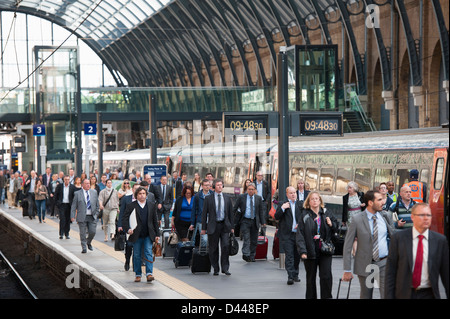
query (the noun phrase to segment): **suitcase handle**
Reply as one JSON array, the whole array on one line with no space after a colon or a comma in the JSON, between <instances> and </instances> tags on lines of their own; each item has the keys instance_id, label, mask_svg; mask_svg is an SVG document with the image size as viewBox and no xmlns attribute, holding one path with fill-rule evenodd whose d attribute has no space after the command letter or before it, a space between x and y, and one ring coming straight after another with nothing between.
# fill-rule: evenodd
<instances>
[{"instance_id":1,"label":"suitcase handle","mask_svg":"<svg viewBox=\"0 0 450 319\"><path fill-rule=\"evenodd\" d=\"M339 299L339 295L342 279L341 277L339 280L339 282L338 289L336 299ZM350 279L349 283L348 292L347 290L347 295L346 299L349 299L350 290L351 286L352 279Z\"/></svg>"}]
</instances>

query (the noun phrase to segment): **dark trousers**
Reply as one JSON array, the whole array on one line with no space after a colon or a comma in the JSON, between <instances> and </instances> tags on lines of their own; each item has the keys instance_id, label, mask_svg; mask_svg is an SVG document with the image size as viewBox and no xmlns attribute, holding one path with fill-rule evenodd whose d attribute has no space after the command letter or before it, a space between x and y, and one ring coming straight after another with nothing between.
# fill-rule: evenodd
<instances>
[{"instance_id":1,"label":"dark trousers","mask_svg":"<svg viewBox=\"0 0 450 319\"><path fill-rule=\"evenodd\" d=\"M220 261L222 272L225 272L229 270L229 262L230 240L230 234L224 231L225 226L223 222L221 223L217 223L215 232L212 234L208 234L209 252L210 261L215 273L216 272L219 272L219 242L220 244L220 252L221 256Z\"/></svg>"},{"instance_id":2,"label":"dark trousers","mask_svg":"<svg viewBox=\"0 0 450 319\"><path fill-rule=\"evenodd\" d=\"M242 254L245 256L254 258L255 257L258 240L258 229L256 226L256 219L251 219L243 218L241 225L241 235L243 238Z\"/></svg>"},{"instance_id":3,"label":"dark trousers","mask_svg":"<svg viewBox=\"0 0 450 319\"><path fill-rule=\"evenodd\" d=\"M317 268L319 268L320 287L320 291L321 299L332 299L332 256L322 255L319 253L315 259L308 259L304 260L304 262L306 273L306 299L317 299L316 277L317 273Z\"/></svg>"},{"instance_id":4,"label":"dark trousers","mask_svg":"<svg viewBox=\"0 0 450 319\"><path fill-rule=\"evenodd\" d=\"M296 233L292 232L288 235L280 239L280 244L282 245L285 256L285 268L288 274L288 278L293 279L298 278L299 270L300 256L297 249L296 240Z\"/></svg>"},{"instance_id":5,"label":"dark trousers","mask_svg":"<svg viewBox=\"0 0 450 319\"><path fill-rule=\"evenodd\" d=\"M68 237L69 236L70 226L71 220L70 222L71 205L67 203L67 204L64 203L59 206L59 214L60 222L59 233L60 237L64 236Z\"/></svg>"},{"instance_id":6,"label":"dark trousers","mask_svg":"<svg viewBox=\"0 0 450 319\"><path fill-rule=\"evenodd\" d=\"M157 211L158 215L159 222L160 221L162 221L162 217L164 216L164 227L165 229L170 228L170 223L169 219L170 213L170 209L166 210L163 205L162 209ZM162 223L161 224L162 226Z\"/></svg>"},{"instance_id":7,"label":"dark trousers","mask_svg":"<svg viewBox=\"0 0 450 319\"><path fill-rule=\"evenodd\" d=\"M30 219L35 217L36 215L36 211L37 211L35 203L35 193L33 193L29 192L27 195L27 201L29 202L28 211L28 212Z\"/></svg>"}]
</instances>

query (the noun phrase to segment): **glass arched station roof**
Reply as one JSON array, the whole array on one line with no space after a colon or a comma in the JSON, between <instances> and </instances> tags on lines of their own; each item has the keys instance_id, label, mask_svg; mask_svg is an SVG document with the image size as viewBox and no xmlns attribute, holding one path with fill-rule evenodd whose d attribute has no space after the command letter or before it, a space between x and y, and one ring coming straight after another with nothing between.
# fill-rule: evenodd
<instances>
[{"instance_id":1,"label":"glass arched station roof","mask_svg":"<svg viewBox=\"0 0 450 319\"><path fill-rule=\"evenodd\" d=\"M391 1L387 0L75 0L0 0L0 10L16 11L42 17L62 26L75 34L88 44L100 57L113 74L121 74L131 87L190 86L270 86L279 45L311 44L310 38L320 32L320 42L334 45L332 35L336 29L348 36L360 88L365 90L364 69L361 57L364 48L356 39L352 24L365 20L365 11L368 5L392 6L394 2L398 9L409 48L411 69L418 68L413 39L411 40L410 24L404 0ZM374 27L383 73L383 87L389 91L391 84L389 60L386 50L382 32ZM432 0L438 24L442 26L440 0ZM258 72L251 74L248 60L256 61ZM263 59L262 55L270 55L271 66L267 66L267 58ZM420 81L420 74L415 74L414 82ZM120 86L120 76L116 80Z\"/></svg>"}]
</instances>

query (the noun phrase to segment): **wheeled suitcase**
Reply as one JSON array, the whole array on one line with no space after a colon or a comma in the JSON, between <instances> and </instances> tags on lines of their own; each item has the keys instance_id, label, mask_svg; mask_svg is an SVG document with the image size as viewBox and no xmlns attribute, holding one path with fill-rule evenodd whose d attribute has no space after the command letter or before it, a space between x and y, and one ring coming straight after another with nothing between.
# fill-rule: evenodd
<instances>
[{"instance_id":1,"label":"wheeled suitcase","mask_svg":"<svg viewBox=\"0 0 450 319\"><path fill-rule=\"evenodd\" d=\"M272 249L272 254L274 259L280 258L279 257L279 245L278 228L275 232L273 244Z\"/></svg>"},{"instance_id":2,"label":"wheeled suitcase","mask_svg":"<svg viewBox=\"0 0 450 319\"><path fill-rule=\"evenodd\" d=\"M257 245L256 250L255 259L266 259L267 261L268 245L268 239L266 235L265 237L265 231L262 229L258 237Z\"/></svg>"},{"instance_id":3,"label":"wheeled suitcase","mask_svg":"<svg viewBox=\"0 0 450 319\"><path fill-rule=\"evenodd\" d=\"M192 241L182 241L177 244L175 253L173 261L174 261L176 269L180 266L189 266L192 258L192 254L194 246L194 242ZM189 237L189 232L188 234L188 239Z\"/></svg>"},{"instance_id":4,"label":"wheeled suitcase","mask_svg":"<svg viewBox=\"0 0 450 319\"><path fill-rule=\"evenodd\" d=\"M165 229L164 229L161 231L162 235L162 250L163 258L165 257L169 257L173 258L175 256L176 246L177 245L170 245L168 244L169 236L171 232L171 229L169 228Z\"/></svg>"},{"instance_id":5,"label":"wheeled suitcase","mask_svg":"<svg viewBox=\"0 0 450 319\"><path fill-rule=\"evenodd\" d=\"M341 286L342 278L340 278L339 281L338 289L336 299L339 299L340 288ZM352 279L351 281L350 279L349 283L346 299L349 299L351 284Z\"/></svg>"},{"instance_id":6,"label":"wheeled suitcase","mask_svg":"<svg viewBox=\"0 0 450 319\"><path fill-rule=\"evenodd\" d=\"M191 271L194 274L200 272L205 272L209 273L211 270L211 266L207 244L205 245L200 244L199 247L194 247L192 254Z\"/></svg>"}]
</instances>

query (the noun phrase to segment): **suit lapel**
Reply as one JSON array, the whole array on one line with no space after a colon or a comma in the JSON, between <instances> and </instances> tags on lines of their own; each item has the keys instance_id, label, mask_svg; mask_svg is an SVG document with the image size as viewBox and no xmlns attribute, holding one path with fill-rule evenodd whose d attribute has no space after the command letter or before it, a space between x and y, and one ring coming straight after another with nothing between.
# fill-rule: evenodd
<instances>
[{"instance_id":1,"label":"suit lapel","mask_svg":"<svg viewBox=\"0 0 450 319\"><path fill-rule=\"evenodd\" d=\"M413 267L413 248L412 228L409 229L405 231L405 235L403 238L405 241L405 246L409 269L410 269L412 273Z\"/></svg>"},{"instance_id":2,"label":"suit lapel","mask_svg":"<svg viewBox=\"0 0 450 319\"><path fill-rule=\"evenodd\" d=\"M437 256L437 247L435 237L432 231L430 229L428 232L428 272L430 277L432 273L433 262L431 261L434 259L429 257L431 256Z\"/></svg>"}]
</instances>

